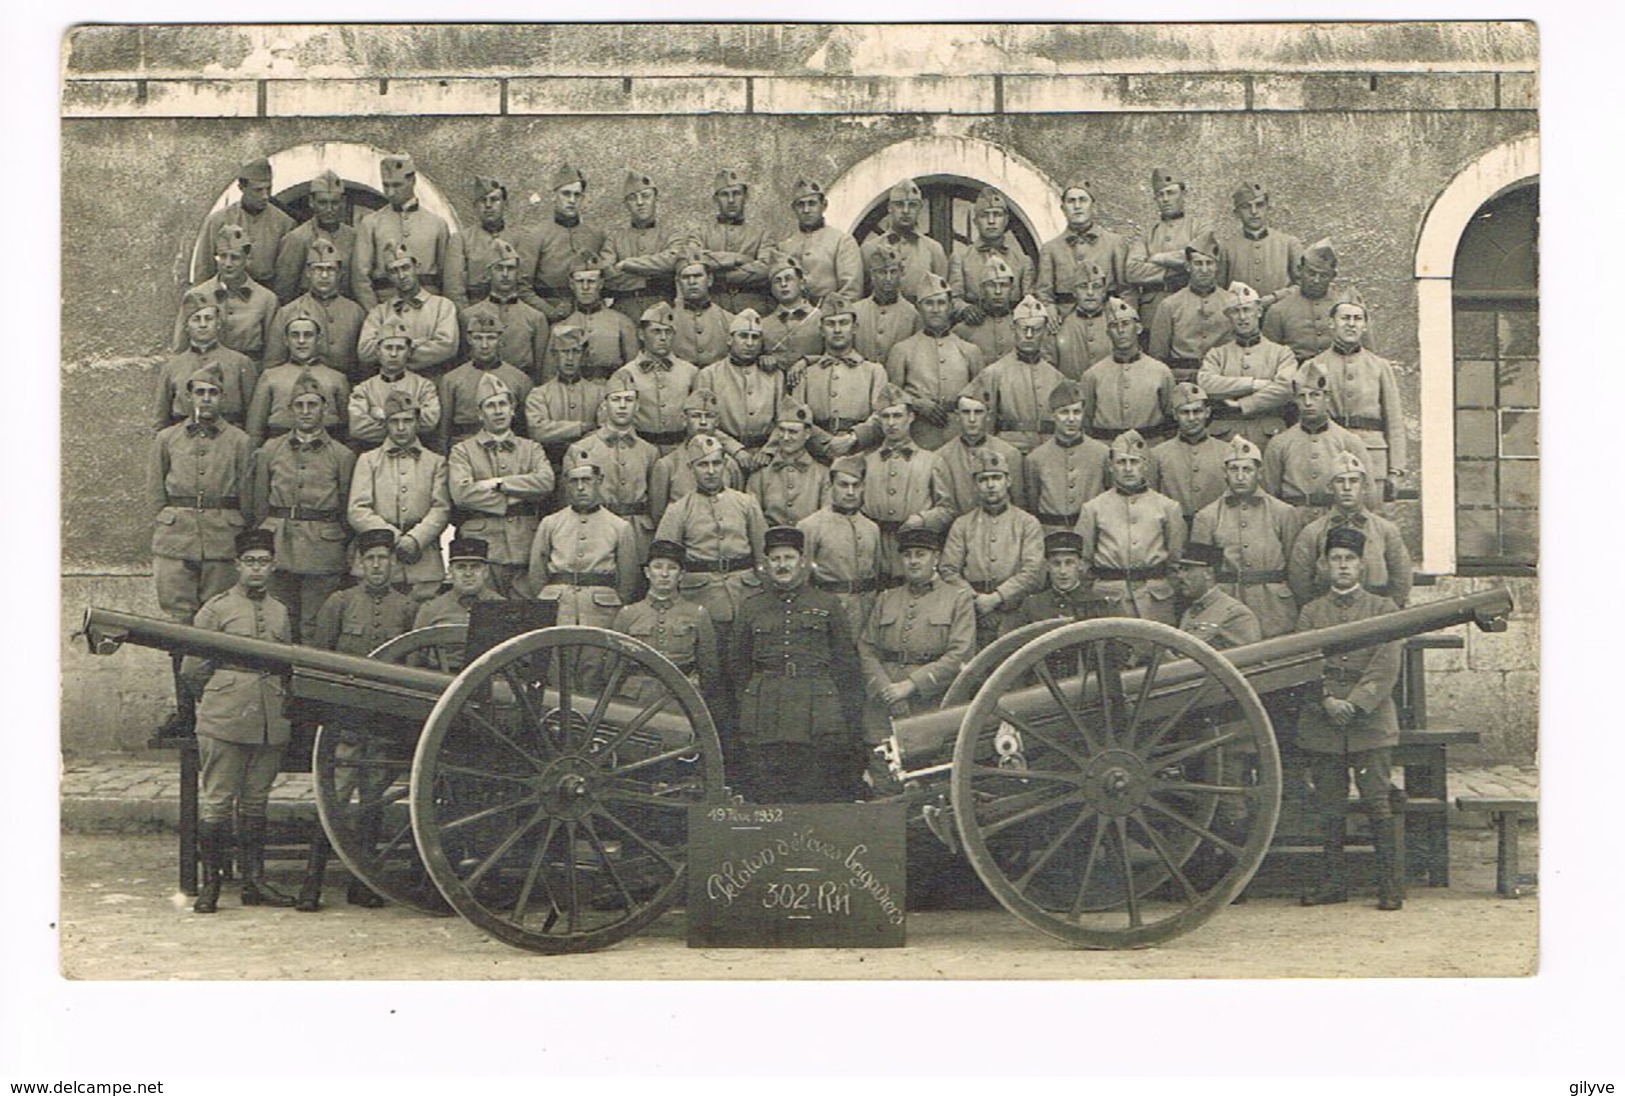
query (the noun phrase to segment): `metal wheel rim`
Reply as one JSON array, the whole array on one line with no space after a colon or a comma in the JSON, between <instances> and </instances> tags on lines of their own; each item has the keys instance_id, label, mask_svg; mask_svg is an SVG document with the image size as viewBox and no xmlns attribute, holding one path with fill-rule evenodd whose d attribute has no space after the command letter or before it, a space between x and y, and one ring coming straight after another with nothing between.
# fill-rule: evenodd
<instances>
[{"instance_id":1,"label":"metal wheel rim","mask_svg":"<svg viewBox=\"0 0 1625 1096\"><path fill-rule=\"evenodd\" d=\"M1061 617L1023 625L999 637L976 653L961 669L942 698L939 707L945 709L963 706L969 703L986 680L997 668L1033 639L1065 626L1070 622Z\"/></svg>"}]
</instances>

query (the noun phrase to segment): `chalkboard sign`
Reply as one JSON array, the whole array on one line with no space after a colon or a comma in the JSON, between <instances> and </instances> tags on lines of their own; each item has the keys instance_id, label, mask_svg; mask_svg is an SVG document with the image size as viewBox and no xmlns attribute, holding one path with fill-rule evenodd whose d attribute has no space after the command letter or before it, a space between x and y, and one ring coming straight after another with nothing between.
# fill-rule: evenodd
<instances>
[{"instance_id":1,"label":"chalkboard sign","mask_svg":"<svg viewBox=\"0 0 1625 1096\"><path fill-rule=\"evenodd\" d=\"M905 943L905 816L902 802L863 804L691 806L688 825L689 895L686 909L689 947L900 947Z\"/></svg>"}]
</instances>

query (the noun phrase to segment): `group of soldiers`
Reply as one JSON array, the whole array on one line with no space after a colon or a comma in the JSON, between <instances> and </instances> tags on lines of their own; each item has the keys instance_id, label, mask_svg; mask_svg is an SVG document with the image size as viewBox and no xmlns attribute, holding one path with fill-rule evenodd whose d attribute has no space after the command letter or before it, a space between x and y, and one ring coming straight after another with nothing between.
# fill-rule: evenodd
<instances>
[{"instance_id":1,"label":"group of soldiers","mask_svg":"<svg viewBox=\"0 0 1625 1096\"><path fill-rule=\"evenodd\" d=\"M348 225L344 182L328 172L310 182L312 218L298 225L271 202L272 172L264 160L241 170L238 199L210 216L161 378L150 480L158 602L173 619L239 634L364 654L413 627L467 621L476 600L538 598L556 603L558 622L620 629L657 649L699 685L722 730L730 784L752 802L846 801L892 790L872 754L894 717L934 705L975 651L1028 621L1130 615L1178 626L1221 648L1404 604L1412 568L1398 528L1378 511L1388 484L1405 473L1405 437L1392 364L1366 349L1366 306L1356 290L1334 284L1336 253L1268 227L1268 194L1256 183L1235 190L1237 230L1222 238L1184 223L1184 181L1160 168L1151 179L1160 219L1146 239L1123 237L1095 223L1095 187L1074 182L1058 196L1069 227L1030 260L1009 233L1010 203L991 186L975 200L975 239L952 256L921 230L922 190L908 179L890 189L886 221L863 245L824 221L823 187L801 179L790 202L797 230L775 246L745 217L750 184L735 170L716 175L716 221L695 232L661 225L655 181L632 171L623 188L629 223L603 230L582 222L586 178L566 164L554 172L552 221L533 231L508 225L504 184L475 179L477 226L459 234L418 202L412 158L389 155L379 165L387 205ZM290 733L275 677L176 657L176 712L162 733L198 736L202 771L200 913L215 910L235 812L246 903L320 908L320 870L295 899L263 883L264 804ZM1329 762L1314 769L1327 835L1327 876L1312 900L1341 901L1343 815L1351 767L1384 840L1396 653L1341 655L1297 722L1301 746ZM1397 880L1384 876L1383 908L1398 908Z\"/></svg>"}]
</instances>

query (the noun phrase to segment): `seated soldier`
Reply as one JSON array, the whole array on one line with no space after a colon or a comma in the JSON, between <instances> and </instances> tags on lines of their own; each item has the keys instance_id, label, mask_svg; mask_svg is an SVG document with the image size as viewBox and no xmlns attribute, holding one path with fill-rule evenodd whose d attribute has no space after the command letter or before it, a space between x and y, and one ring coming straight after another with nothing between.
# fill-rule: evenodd
<instances>
[{"instance_id":1,"label":"seated soldier","mask_svg":"<svg viewBox=\"0 0 1625 1096\"><path fill-rule=\"evenodd\" d=\"M1248 608L1217 586L1217 570L1225 565L1225 550L1213 544L1190 542L1173 565L1173 585L1184 606L1178 628L1221 650L1257 642L1263 639L1258 617Z\"/></svg>"},{"instance_id":2,"label":"seated soldier","mask_svg":"<svg viewBox=\"0 0 1625 1096\"><path fill-rule=\"evenodd\" d=\"M679 595L679 585L686 561L686 552L681 543L659 539L650 546L649 559L642 569L649 588L645 599L618 609L610 628L639 640L662 654L700 690L708 705L721 687L721 673L716 633L706 608ZM656 679L647 675L630 674L617 694L635 701L653 701L664 692Z\"/></svg>"},{"instance_id":3,"label":"seated soldier","mask_svg":"<svg viewBox=\"0 0 1625 1096\"><path fill-rule=\"evenodd\" d=\"M638 577L638 551L636 537L628 521L603 507L601 502L602 472L587 449L574 445L565 454L562 475L569 506L541 519L530 550L527 586L538 598L558 601L558 624L609 627L617 611L632 598Z\"/></svg>"},{"instance_id":4,"label":"seated soldier","mask_svg":"<svg viewBox=\"0 0 1625 1096\"><path fill-rule=\"evenodd\" d=\"M419 606L413 621L413 630L443 624L457 624L466 626L469 622L472 606L476 601L500 601L505 599L489 585L488 546L484 541L474 538L456 538L451 541L448 550L449 588Z\"/></svg>"},{"instance_id":5,"label":"seated soldier","mask_svg":"<svg viewBox=\"0 0 1625 1096\"><path fill-rule=\"evenodd\" d=\"M1009 463L1001 453L990 449L977 450L973 466L980 505L955 519L948 532L940 569L948 579L962 579L974 590L978 648L984 647L1015 626L1017 613L1023 600L1041 584L1043 572L1043 528L1034 516L1011 504Z\"/></svg>"},{"instance_id":6,"label":"seated soldier","mask_svg":"<svg viewBox=\"0 0 1625 1096\"><path fill-rule=\"evenodd\" d=\"M1055 529L1045 534L1044 543L1047 583L1023 601L1016 627L1040 621L1059 619L1074 621L1112 615L1112 603L1096 594L1084 566L1082 537L1071 529Z\"/></svg>"}]
</instances>

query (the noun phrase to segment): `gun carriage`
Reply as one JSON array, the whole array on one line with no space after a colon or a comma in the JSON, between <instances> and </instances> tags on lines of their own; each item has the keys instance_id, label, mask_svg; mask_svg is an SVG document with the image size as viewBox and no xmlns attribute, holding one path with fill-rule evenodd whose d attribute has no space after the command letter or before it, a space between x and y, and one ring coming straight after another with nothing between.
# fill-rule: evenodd
<instances>
[{"instance_id":1,"label":"gun carriage","mask_svg":"<svg viewBox=\"0 0 1625 1096\"><path fill-rule=\"evenodd\" d=\"M606 947L642 929L684 897L687 810L726 801L722 751L711 713L696 686L657 652L628 636L586 627L552 627L509 638L458 669L465 629L447 625L406 634L365 658L238 637L92 608L84 622L91 652L109 655L125 642L287 676L290 706L323 720L312 757L319 819L351 872L392 900L432 914L454 912L505 943L546 954ZM1218 652L1191 636L1153 622L1119 618L1033 624L989 645L962 670L938 709L898 719L882 751L917 819L966 857L998 901L1028 925L1077 947L1118 948L1154 945L1192 930L1242 892L1267 853L1282 806L1281 764L1269 713L1260 697L1318 683L1324 657L1465 623L1500 631L1513 604L1505 589L1439 600L1371 619Z\"/></svg>"}]
</instances>

